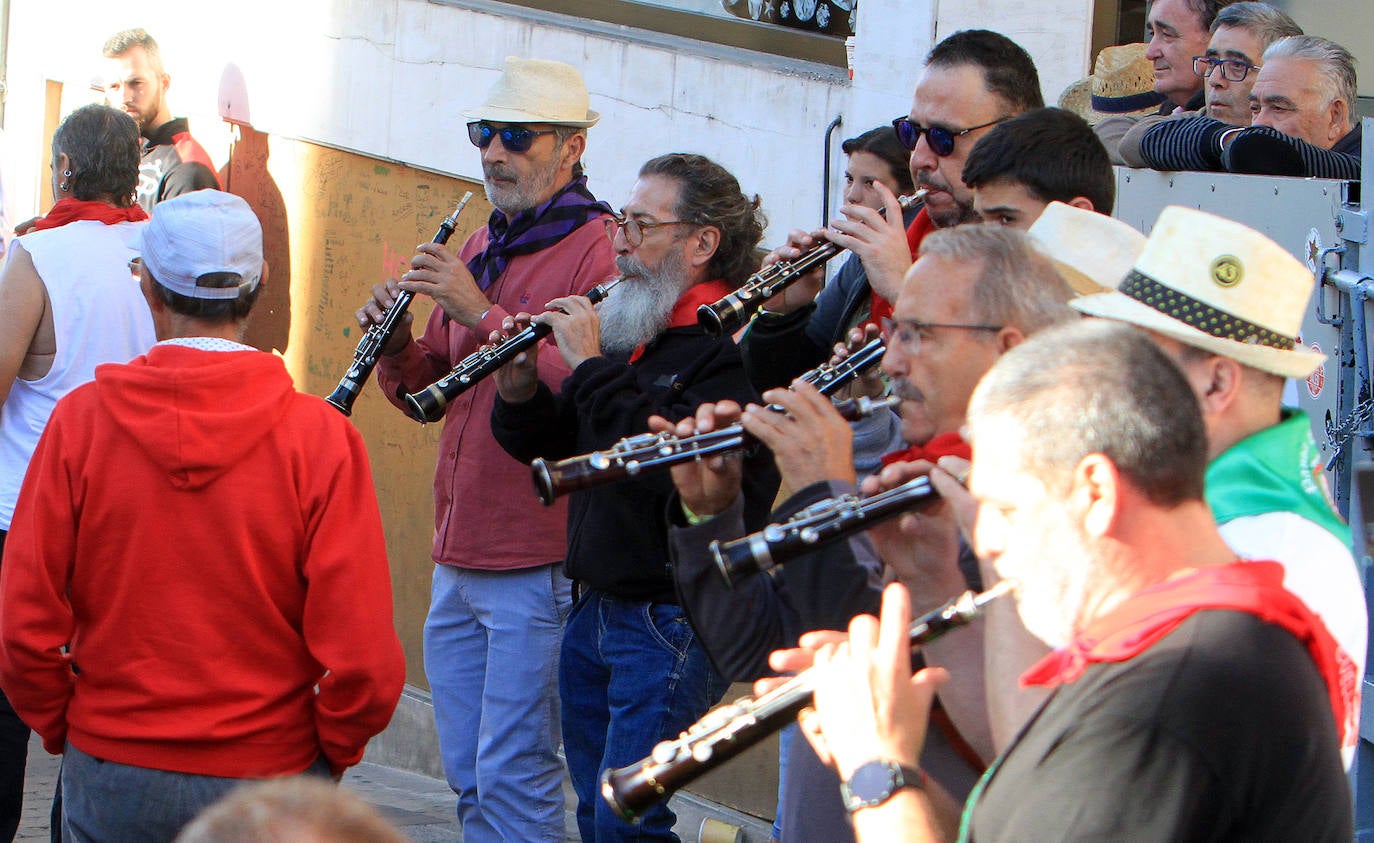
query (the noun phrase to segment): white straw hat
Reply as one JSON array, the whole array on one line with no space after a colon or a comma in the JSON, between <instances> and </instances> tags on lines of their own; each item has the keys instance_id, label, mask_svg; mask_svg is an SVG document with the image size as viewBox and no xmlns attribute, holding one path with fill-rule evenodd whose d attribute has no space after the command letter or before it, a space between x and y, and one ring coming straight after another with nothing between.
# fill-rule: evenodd
<instances>
[{"instance_id":1,"label":"white straw hat","mask_svg":"<svg viewBox=\"0 0 1374 843\"><path fill-rule=\"evenodd\" d=\"M1028 232L1040 251L1052 260L1071 288L1081 296L1113 290L1132 268L1145 246L1146 237L1126 223L1106 215L1056 201L1049 204Z\"/></svg>"},{"instance_id":2,"label":"white straw hat","mask_svg":"<svg viewBox=\"0 0 1374 843\"><path fill-rule=\"evenodd\" d=\"M1297 345L1303 317L1314 286L1313 275L1302 262L1265 236L1239 223L1189 208L1169 206L1161 213L1136 264L1115 291L1076 298L1070 304L1083 313L1122 321L1164 334L1187 344L1283 377L1307 377L1326 357Z\"/></svg>"},{"instance_id":3,"label":"white straw hat","mask_svg":"<svg viewBox=\"0 0 1374 843\"><path fill-rule=\"evenodd\" d=\"M589 128L599 121L600 114L589 108L589 95L581 74L571 65L561 62L508 56L502 74L488 92L482 105L463 112L463 116L472 120L486 120L503 123L544 123Z\"/></svg>"}]
</instances>

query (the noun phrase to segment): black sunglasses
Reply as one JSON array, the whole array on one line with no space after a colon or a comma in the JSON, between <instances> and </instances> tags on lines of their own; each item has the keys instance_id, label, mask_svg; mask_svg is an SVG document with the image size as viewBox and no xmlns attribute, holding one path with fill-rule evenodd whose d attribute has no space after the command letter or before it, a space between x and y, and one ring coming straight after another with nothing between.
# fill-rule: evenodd
<instances>
[{"instance_id":1,"label":"black sunglasses","mask_svg":"<svg viewBox=\"0 0 1374 843\"><path fill-rule=\"evenodd\" d=\"M467 124L469 138L472 144L480 149L486 149L495 137L499 136L505 149L513 153L524 153L529 150L537 137L547 134L554 134L556 130L535 130L517 125L510 125L499 128L485 121L474 121Z\"/></svg>"},{"instance_id":2,"label":"black sunglasses","mask_svg":"<svg viewBox=\"0 0 1374 843\"><path fill-rule=\"evenodd\" d=\"M922 134L926 134L928 146L936 156L945 157L953 153L956 139L973 131L1000 123L1009 118L1002 117L986 123L959 130L952 130L937 126L925 127L913 122L906 116L893 119L892 124L897 133L899 141L907 150L914 150Z\"/></svg>"}]
</instances>

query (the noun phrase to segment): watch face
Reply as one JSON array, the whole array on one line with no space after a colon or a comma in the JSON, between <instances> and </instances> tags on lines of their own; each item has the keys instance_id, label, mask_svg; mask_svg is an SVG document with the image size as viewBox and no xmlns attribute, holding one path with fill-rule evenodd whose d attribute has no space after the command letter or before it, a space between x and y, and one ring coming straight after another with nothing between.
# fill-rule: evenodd
<instances>
[{"instance_id":1,"label":"watch face","mask_svg":"<svg viewBox=\"0 0 1374 843\"><path fill-rule=\"evenodd\" d=\"M878 761L871 761L857 768L849 781L849 788L855 800L863 804L874 804L884 801L892 792L896 783L896 772L890 762Z\"/></svg>"}]
</instances>

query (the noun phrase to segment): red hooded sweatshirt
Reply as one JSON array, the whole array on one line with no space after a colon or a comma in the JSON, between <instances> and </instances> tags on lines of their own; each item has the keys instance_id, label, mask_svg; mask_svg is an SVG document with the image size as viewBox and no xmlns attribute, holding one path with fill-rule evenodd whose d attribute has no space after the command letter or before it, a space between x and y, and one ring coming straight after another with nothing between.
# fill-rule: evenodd
<instances>
[{"instance_id":1,"label":"red hooded sweatshirt","mask_svg":"<svg viewBox=\"0 0 1374 843\"><path fill-rule=\"evenodd\" d=\"M213 352L162 344L129 364L97 367L95 380L60 400L30 465L0 566L0 682L19 715L41 735L49 752L62 752L65 740L95 757L143 767L223 777L263 777L301 772L322 753L336 773L357 762L368 739L387 725L403 685L404 661L393 625L390 580L379 512L363 442L353 426L320 399L297 393L280 359L262 352Z\"/></svg>"}]
</instances>

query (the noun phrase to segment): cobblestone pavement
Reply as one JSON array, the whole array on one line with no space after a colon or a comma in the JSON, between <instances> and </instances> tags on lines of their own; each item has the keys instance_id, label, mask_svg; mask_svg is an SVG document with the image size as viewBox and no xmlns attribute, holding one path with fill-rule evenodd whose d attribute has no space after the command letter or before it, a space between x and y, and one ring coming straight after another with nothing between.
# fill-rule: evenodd
<instances>
[{"instance_id":1,"label":"cobblestone pavement","mask_svg":"<svg viewBox=\"0 0 1374 843\"><path fill-rule=\"evenodd\" d=\"M445 782L422 775L365 762L346 772L343 784L359 793L413 841L420 843L462 841L455 813L456 797ZM16 840L36 841L49 839L49 813L60 760L45 753L35 736L30 743L23 816ZM568 810L565 815L568 841L577 841L572 801L568 801Z\"/></svg>"}]
</instances>

